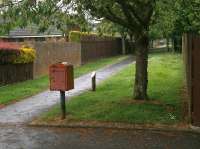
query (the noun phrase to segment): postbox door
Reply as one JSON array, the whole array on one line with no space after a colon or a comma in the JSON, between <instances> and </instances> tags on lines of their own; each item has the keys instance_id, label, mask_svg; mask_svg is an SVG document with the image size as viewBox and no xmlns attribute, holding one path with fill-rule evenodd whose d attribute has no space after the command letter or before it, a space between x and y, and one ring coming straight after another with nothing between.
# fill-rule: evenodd
<instances>
[{"instance_id":1,"label":"postbox door","mask_svg":"<svg viewBox=\"0 0 200 149\"><path fill-rule=\"evenodd\" d=\"M66 89L66 74L65 69L61 68L53 68L53 70L51 72L50 76L51 84L50 82L51 86L50 85L51 89L52 90L58 90L65 91Z\"/></svg>"}]
</instances>

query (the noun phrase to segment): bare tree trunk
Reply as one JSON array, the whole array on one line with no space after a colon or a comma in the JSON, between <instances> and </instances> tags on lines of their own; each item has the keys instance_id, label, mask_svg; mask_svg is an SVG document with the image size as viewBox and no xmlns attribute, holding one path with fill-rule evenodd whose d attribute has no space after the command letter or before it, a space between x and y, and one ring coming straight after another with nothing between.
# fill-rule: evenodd
<instances>
[{"instance_id":1,"label":"bare tree trunk","mask_svg":"<svg viewBox=\"0 0 200 149\"><path fill-rule=\"evenodd\" d=\"M129 33L131 43L132 41L133 43L133 33Z\"/></svg>"},{"instance_id":2,"label":"bare tree trunk","mask_svg":"<svg viewBox=\"0 0 200 149\"><path fill-rule=\"evenodd\" d=\"M149 42L148 35L144 34L145 35L141 35L137 37L136 38L136 71L135 78L134 95L134 99L139 100L143 100L148 99L147 91L148 81L148 74L147 70L148 66L148 50Z\"/></svg>"},{"instance_id":3,"label":"bare tree trunk","mask_svg":"<svg viewBox=\"0 0 200 149\"><path fill-rule=\"evenodd\" d=\"M126 53L126 37L124 36L122 36L122 54L125 55Z\"/></svg>"},{"instance_id":4,"label":"bare tree trunk","mask_svg":"<svg viewBox=\"0 0 200 149\"><path fill-rule=\"evenodd\" d=\"M169 37L166 38L167 42L167 51L169 52L170 51L169 42Z\"/></svg>"}]
</instances>

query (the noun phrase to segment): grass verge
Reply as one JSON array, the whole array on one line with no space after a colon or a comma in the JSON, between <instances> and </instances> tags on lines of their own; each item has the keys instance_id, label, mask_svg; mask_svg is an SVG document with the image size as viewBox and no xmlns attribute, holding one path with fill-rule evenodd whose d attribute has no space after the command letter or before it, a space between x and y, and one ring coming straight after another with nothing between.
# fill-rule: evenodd
<instances>
[{"instance_id":1,"label":"grass verge","mask_svg":"<svg viewBox=\"0 0 200 149\"><path fill-rule=\"evenodd\" d=\"M36 94L49 88L49 83L48 76L44 76L37 79L27 81L10 85L0 87L0 106L4 106L13 102L15 102L25 98ZM128 57L126 56L114 56L116 57L108 58L100 59L100 60L85 64L85 65L78 67L75 68L74 73L74 74L76 78L80 76L95 70L111 64L116 63Z\"/></svg>"},{"instance_id":2,"label":"grass verge","mask_svg":"<svg viewBox=\"0 0 200 149\"><path fill-rule=\"evenodd\" d=\"M100 85L98 87L96 92L92 92L88 91L78 96L72 98L67 104L67 109L68 115L66 120L61 121L61 123L69 123L69 121L83 121L118 122L132 123L143 124L175 124L181 122L181 90L183 86L184 79L182 69L182 62L181 55L177 54L172 54L166 53L164 54L159 54L151 55L151 59L149 65L149 86L148 93L151 100L147 101L137 101L132 99L133 78L135 70L135 66L131 65L126 68L118 74L105 81ZM40 117L35 121L36 123L45 122L49 124L55 124L60 116L60 108L58 104L56 106Z\"/></svg>"}]
</instances>

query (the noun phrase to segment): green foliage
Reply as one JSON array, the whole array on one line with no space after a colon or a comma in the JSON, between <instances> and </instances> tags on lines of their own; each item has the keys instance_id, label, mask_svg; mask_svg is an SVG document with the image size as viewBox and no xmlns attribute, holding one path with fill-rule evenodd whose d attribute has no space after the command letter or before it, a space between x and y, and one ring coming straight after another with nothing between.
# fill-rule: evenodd
<instances>
[{"instance_id":1,"label":"green foliage","mask_svg":"<svg viewBox=\"0 0 200 149\"><path fill-rule=\"evenodd\" d=\"M36 56L36 52L35 49L25 46L24 46L20 49L20 53L19 56L15 59L13 63L15 64L30 63L34 61Z\"/></svg>"},{"instance_id":2,"label":"green foliage","mask_svg":"<svg viewBox=\"0 0 200 149\"><path fill-rule=\"evenodd\" d=\"M78 8L76 9L82 10L83 13L86 12L93 16L97 18L104 18L112 22L122 26L124 28L129 29L132 33L136 34L137 32L139 35L143 32L146 32L149 26L154 9L155 3L156 2L151 0L147 0L141 1L142 0L137 1L129 0L106 0L108 1L102 0L97 0L99 1L93 0L75 0L76 3Z\"/></svg>"},{"instance_id":3,"label":"green foliage","mask_svg":"<svg viewBox=\"0 0 200 149\"><path fill-rule=\"evenodd\" d=\"M81 39L82 33L78 31L71 31L69 34L69 41L72 42L76 42L80 43L81 41Z\"/></svg>"},{"instance_id":4,"label":"green foliage","mask_svg":"<svg viewBox=\"0 0 200 149\"><path fill-rule=\"evenodd\" d=\"M156 2L155 14L153 20L154 20L153 24L150 27L150 38L152 39L167 38L171 37L173 31L175 26L175 22L177 18L177 16L175 12L174 11L174 0L170 0L166 1L164 0L160 0Z\"/></svg>"},{"instance_id":5,"label":"green foliage","mask_svg":"<svg viewBox=\"0 0 200 149\"><path fill-rule=\"evenodd\" d=\"M135 72L135 67L129 66L123 70L118 74L107 80L97 87L97 92L87 92L73 98L67 103L68 113L70 113L67 120L82 120L107 121L117 122L140 123L146 123L150 124L161 123L166 123L173 124L181 121L181 96L180 91L183 86L183 81L181 55L175 54L156 54L151 56L149 71L150 75L149 85L149 90L148 90L151 101L142 102L133 100L131 96L133 83L133 79L132 77ZM57 106L46 113L41 117L41 121L54 121L60 114L60 109L57 104Z\"/></svg>"},{"instance_id":6,"label":"green foliage","mask_svg":"<svg viewBox=\"0 0 200 149\"><path fill-rule=\"evenodd\" d=\"M176 38L176 36L180 36L178 37L181 38L182 34L186 32L200 33L200 5L200 0L167 0L169 1L162 0L158 0L156 4L155 15L153 19L154 21L150 28L150 36L152 39L159 38L167 38L171 37L172 38Z\"/></svg>"},{"instance_id":7,"label":"green foliage","mask_svg":"<svg viewBox=\"0 0 200 149\"><path fill-rule=\"evenodd\" d=\"M118 31L116 27L118 25L116 25L111 22L104 20L102 22L98 24L97 29L97 33L101 36L106 35L115 36L115 35Z\"/></svg>"},{"instance_id":8,"label":"green foliage","mask_svg":"<svg viewBox=\"0 0 200 149\"><path fill-rule=\"evenodd\" d=\"M37 2L37 4L30 3L30 0L25 0L17 2L15 1L10 1L5 3L6 7L1 8L0 18L1 22L0 27L0 35L4 35L8 34L11 29L16 28L24 28L28 26L35 25L37 25L39 34L41 32L43 32L48 31L51 27L56 28L61 31L62 31L63 34L67 34L68 36L68 32L74 27L78 27L77 26L82 30L80 31L84 31L88 32L92 30L91 25L88 21L82 14L76 13L71 13L72 8L71 10L72 4L71 6L70 1L64 0L65 1L57 0L46 0Z\"/></svg>"},{"instance_id":9,"label":"green foliage","mask_svg":"<svg viewBox=\"0 0 200 149\"><path fill-rule=\"evenodd\" d=\"M177 20L175 24L176 26L176 32L181 33L187 32L200 33L200 0L179 0L175 2L175 7L176 5L175 13L178 15Z\"/></svg>"},{"instance_id":10,"label":"green foliage","mask_svg":"<svg viewBox=\"0 0 200 149\"><path fill-rule=\"evenodd\" d=\"M97 26L97 33L101 36L114 36L112 37L119 35L124 38L126 38L127 34L131 33L129 32L131 31L127 29L120 25L104 19L104 20L101 21Z\"/></svg>"}]
</instances>

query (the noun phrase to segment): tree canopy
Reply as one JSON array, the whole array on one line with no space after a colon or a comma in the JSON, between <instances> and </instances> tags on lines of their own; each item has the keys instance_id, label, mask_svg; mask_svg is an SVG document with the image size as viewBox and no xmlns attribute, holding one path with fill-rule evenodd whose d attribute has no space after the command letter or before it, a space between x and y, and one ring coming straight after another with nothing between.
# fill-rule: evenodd
<instances>
[{"instance_id":1,"label":"tree canopy","mask_svg":"<svg viewBox=\"0 0 200 149\"><path fill-rule=\"evenodd\" d=\"M5 5L0 6L1 8L0 19L1 22L0 27L0 34L6 34L12 29L16 27L24 28L25 27L34 24L38 26L38 32L42 32L47 31L49 27L53 26L60 30L64 33L68 32L73 26L79 26L81 30L86 31L90 31L91 29L90 24L82 14L75 13L71 13L72 6L73 5L66 1L56 0L51 0L39 1L36 5L35 3L31 3L30 0L23 0L18 2L17 4L9 0L5 2Z\"/></svg>"}]
</instances>

